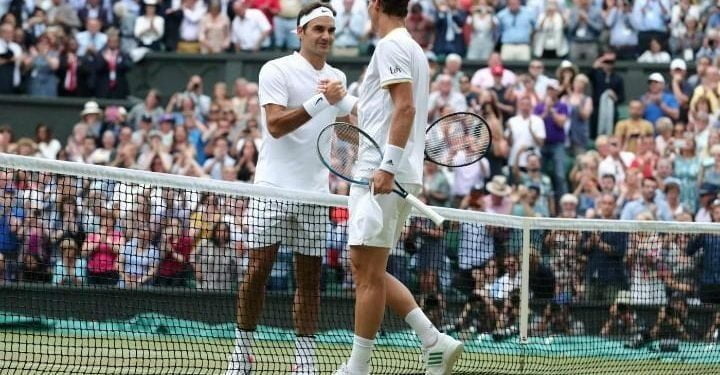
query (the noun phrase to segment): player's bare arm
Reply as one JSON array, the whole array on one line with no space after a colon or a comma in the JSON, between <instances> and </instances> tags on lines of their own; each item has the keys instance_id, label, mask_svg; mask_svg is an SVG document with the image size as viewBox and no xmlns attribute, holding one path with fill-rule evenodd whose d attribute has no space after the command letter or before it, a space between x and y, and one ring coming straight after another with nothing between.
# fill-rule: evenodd
<instances>
[{"instance_id":1,"label":"player's bare arm","mask_svg":"<svg viewBox=\"0 0 720 375\"><path fill-rule=\"evenodd\" d=\"M394 108L392 115L388 141L388 147L392 145L402 149L405 147L411 131L415 114L415 108L413 100L412 82L400 82L389 86L388 89L390 93ZM376 194L387 194L392 191L393 185L394 175L386 170L379 169L374 172L373 179L374 188Z\"/></svg>"}]
</instances>

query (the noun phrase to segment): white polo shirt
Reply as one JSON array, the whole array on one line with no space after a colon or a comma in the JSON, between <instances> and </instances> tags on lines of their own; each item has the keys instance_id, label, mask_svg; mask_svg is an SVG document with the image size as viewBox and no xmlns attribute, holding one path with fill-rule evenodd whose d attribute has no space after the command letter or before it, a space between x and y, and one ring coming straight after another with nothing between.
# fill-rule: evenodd
<instances>
[{"instance_id":1,"label":"white polo shirt","mask_svg":"<svg viewBox=\"0 0 720 375\"><path fill-rule=\"evenodd\" d=\"M257 9L246 9L244 18L235 15L231 25L231 40L233 44L237 46L242 50L250 50L254 49L258 41L263 33L269 31L272 27L264 13ZM265 47L269 46L270 39L268 36L261 46Z\"/></svg>"},{"instance_id":2,"label":"white polo shirt","mask_svg":"<svg viewBox=\"0 0 720 375\"><path fill-rule=\"evenodd\" d=\"M259 99L261 107L261 129L263 140L260 148L255 177L255 183L295 189L323 192L329 192L329 171L321 162L316 150L317 137L324 127L336 121L337 116L348 115L339 112L335 107L330 107L317 115L294 131L279 138L274 138L269 134L264 106L268 104L275 104L290 108L299 108L307 100L317 94L317 86L321 79L339 80L346 86L346 77L343 72L327 64L320 70L316 70L306 59L297 53L269 61L261 69L259 76Z\"/></svg>"},{"instance_id":3,"label":"white polo shirt","mask_svg":"<svg viewBox=\"0 0 720 375\"><path fill-rule=\"evenodd\" d=\"M528 118L524 118L519 114L507 120L507 135L512 137L511 142L512 144L509 157L509 165L514 165L518 152L522 147L531 146L537 147L534 153L540 155L541 146L535 142L530 130L530 128L539 139L546 139L546 133L544 121L537 115L531 114ZM519 166L524 168L527 164L527 153L520 154Z\"/></svg>"},{"instance_id":4,"label":"white polo shirt","mask_svg":"<svg viewBox=\"0 0 720 375\"><path fill-rule=\"evenodd\" d=\"M404 154L395 177L396 181L404 183L422 184L425 141L425 129L428 117L429 71L427 59L422 49L412 38L406 28L397 28L381 39L378 43L366 71L365 76L360 88L360 96L358 108L359 127L368 133L378 144L383 152L388 139L393 106L388 86L396 83L409 82L413 83L413 99L415 107L415 116L409 138L404 149ZM358 174L367 179L378 166L371 164L371 158L362 156L368 152L361 147L359 153Z\"/></svg>"}]
</instances>

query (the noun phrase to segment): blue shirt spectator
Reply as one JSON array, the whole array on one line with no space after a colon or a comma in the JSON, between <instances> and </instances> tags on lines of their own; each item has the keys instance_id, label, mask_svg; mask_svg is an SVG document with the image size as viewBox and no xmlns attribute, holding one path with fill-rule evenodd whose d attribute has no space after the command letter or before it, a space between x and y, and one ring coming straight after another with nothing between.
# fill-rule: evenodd
<instances>
[{"instance_id":1,"label":"blue shirt spectator","mask_svg":"<svg viewBox=\"0 0 720 375\"><path fill-rule=\"evenodd\" d=\"M688 246L687 251L687 255L693 255L699 250L703 249L702 270L699 276L699 285L700 283L699 294L700 300L707 303L720 303L720 274L720 234L699 234Z\"/></svg>"},{"instance_id":2,"label":"blue shirt spectator","mask_svg":"<svg viewBox=\"0 0 720 375\"><path fill-rule=\"evenodd\" d=\"M633 24L631 14L616 7L609 10L607 17L605 21L607 27L610 29L609 44L614 47L637 46L639 41L637 31Z\"/></svg>"},{"instance_id":3,"label":"blue shirt spectator","mask_svg":"<svg viewBox=\"0 0 720 375\"><path fill-rule=\"evenodd\" d=\"M679 116L679 104L674 95L664 90L665 88L665 79L660 73L653 73L648 77L649 84L648 91L640 98L645 107L644 118L654 124L660 117L666 116L671 118L677 120Z\"/></svg>"},{"instance_id":4,"label":"blue shirt spectator","mask_svg":"<svg viewBox=\"0 0 720 375\"><path fill-rule=\"evenodd\" d=\"M626 204L622 211L620 220L635 220L638 215L646 211L651 212L657 220L664 221L669 221L673 220L672 212L668 204L665 199L656 193L658 186L657 181L652 178L645 178L642 182L642 198L639 198Z\"/></svg>"},{"instance_id":5,"label":"blue shirt spectator","mask_svg":"<svg viewBox=\"0 0 720 375\"><path fill-rule=\"evenodd\" d=\"M530 44L532 35L535 25L535 19L533 12L522 6L514 11L510 9L510 5L499 12L497 16L499 23L501 42L505 44Z\"/></svg>"},{"instance_id":6,"label":"blue shirt spectator","mask_svg":"<svg viewBox=\"0 0 720 375\"><path fill-rule=\"evenodd\" d=\"M587 253L588 258L586 269L586 276L588 281L600 284L609 284L622 285L626 283L625 265L623 258L626 252L628 244L628 234L615 232L602 232L585 235L585 243L582 247Z\"/></svg>"},{"instance_id":7,"label":"blue shirt spectator","mask_svg":"<svg viewBox=\"0 0 720 375\"><path fill-rule=\"evenodd\" d=\"M652 31L667 32L670 19L670 15L671 5L669 0L635 0L633 7L632 13L635 20L635 24L639 31Z\"/></svg>"}]
</instances>

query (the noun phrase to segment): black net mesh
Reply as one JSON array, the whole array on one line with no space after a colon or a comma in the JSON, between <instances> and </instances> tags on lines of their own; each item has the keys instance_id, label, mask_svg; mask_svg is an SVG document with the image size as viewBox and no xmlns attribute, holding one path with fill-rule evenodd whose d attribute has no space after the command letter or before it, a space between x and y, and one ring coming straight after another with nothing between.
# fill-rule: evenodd
<instances>
[{"instance_id":1,"label":"black net mesh","mask_svg":"<svg viewBox=\"0 0 720 375\"><path fill-rule=\"evenodd\" d=\"M59 171L32 172L4 166L0 229L0 372L4 374L46 373L101 374L225 374L237 343L236 325L251 326L258 316L253 336L253 373L283 374L308 364L307 332L312 332L314 373L329 374L349 356L352 340L354 298L347 248L347 211L342 205L310 204L305 199L272 198L272 194L229 194L193 188L193 179L179 178L173 186L133 183L131 171L126 180L79 176ZM520 230L496 223L502 221L468 212L445 211L450 220L440 227L422 217L411 217L396 247L391 250L388 271L408 286L431 320L442 330L466 343L464 352L453 373L479 374L654 373L716 373L720 368L718 301L720 297L720 235L654 232L623 233L583 230ZM373 374L424 374L418 339L401 318L387 312L372 361ZM522 321L523 242L529 259L529 315ZM528 341L521 340L523 323L527 323Z\"/></svg>"}]
</instances>

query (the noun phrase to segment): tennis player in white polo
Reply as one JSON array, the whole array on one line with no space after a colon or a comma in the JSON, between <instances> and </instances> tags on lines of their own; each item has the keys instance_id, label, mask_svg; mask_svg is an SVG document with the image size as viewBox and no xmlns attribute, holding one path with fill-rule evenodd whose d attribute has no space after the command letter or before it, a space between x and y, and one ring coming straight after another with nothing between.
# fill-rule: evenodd
<instances>
[{"instance_id":1,"label":"tennis player in white polo","mask_svg":"<svg viewBox=\"0 0 720 375\"><path fill-rule=\"evenodd\" d=\"M315 143L322 128L348 114L351 107L344 114L334 105L345 96L346 75L326 63L326 58L331 50L335 32L334 11L328 4L313 3L304 6L298 16L297 31L301 43L300 52L266 62L259 73L259 94L263 138L255 174L255 184L328 193L329 175L315 151ZM253 367L253 335L263 308L266 284L280 244L288 245L295 254L296 286L293 309L296 332L294 374L316 374L315 361L315 335L319 313L321 265L325 247L326 226L329 221L328 209L316 206L256 199L251 202L250 244L248 272L241 284L238 299L238 323L234 350L229 360L227 375L249 374ZM324 87L321 94L318 88L328 81L339 82L331 87Z\"/></svg>"},{"instance_id":2,"label":"tennis player in white polo","mask_svg":"<svg viewBox=\"0 0 720 375\"><path fill-rule=\"evenodd\" d=\"M376 140L383 150L383 160L378 169L367 171L366 178L371 178L383 217L383 227L379 234L370 237L352 230L364 214L358 210L359 198L367 193L367 187L355 185L351 187L349 202L349 242L354 281L356 285L355 320L355 334L351 356L334 374L340 375L365 375L370 373L370 362L375 336L381 325L386 304L412 327L420 339L427 374L451 374L453 366L463 350L462 343L438 331L418 306L410 291L400 282L386 271L390 248L396 244L411 210L410 204L397 194L390 194L396 179L411 195L421 192L424 155L424 133L428 117L429 71L426 55L404 27L409 0L369 0L368 10L373 30L380 38L361 84L359 101L355 108L359 122L358 126ZM357 165L363 165L363 152L361 148Z\"/></svg>"}]
</instances>

